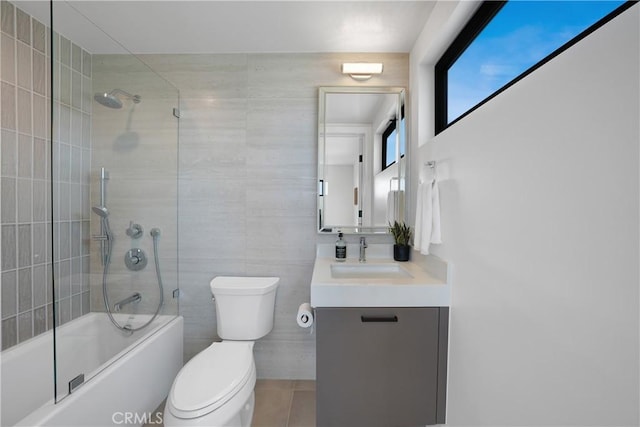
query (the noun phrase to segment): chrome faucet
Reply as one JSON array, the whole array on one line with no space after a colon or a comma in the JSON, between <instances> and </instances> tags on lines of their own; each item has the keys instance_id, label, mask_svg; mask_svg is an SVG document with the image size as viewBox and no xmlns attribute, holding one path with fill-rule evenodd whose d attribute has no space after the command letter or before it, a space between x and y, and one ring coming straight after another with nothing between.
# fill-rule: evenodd
<instances>
[{"instance_id":1,"label":"chrome faucet","mask_svg":"<svg viewBox=\"0 0 640 427\"><path fill-rule=\"evenodd\" d=\"M366 249L368 246L365 237L360 237L360 245L359 258L359 262L366 262Z\"/></svg>"},{"instance_id":2,"label":"chrome faucet","mask_svg":"<svg viewBox=\"0 0 640 427\"><path fill-rule=\"evenodd\" d=\"M122 308L126 305L139 302L142 298L140 293L137 292L132 295L114 304L114 311L117 312L121 311Z\"/></svg>"}]
</instances>

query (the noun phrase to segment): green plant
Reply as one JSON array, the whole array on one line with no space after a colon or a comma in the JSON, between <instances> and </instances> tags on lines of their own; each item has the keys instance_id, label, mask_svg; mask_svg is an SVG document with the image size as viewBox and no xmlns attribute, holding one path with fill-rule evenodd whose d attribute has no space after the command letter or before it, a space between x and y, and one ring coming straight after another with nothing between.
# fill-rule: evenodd
<instances>
[{"instance_id":1,"label":"green plant","mask_svg":"<svg viewBox=\"0 0 640 427\"><path fill-rule=\"evenodd\" d=\"M395 244L404 246L408 246L412 235L411 227L402 222L395 221L392 225L389 221L389 232L394 236Z\"/></svg>"}]
</instances>

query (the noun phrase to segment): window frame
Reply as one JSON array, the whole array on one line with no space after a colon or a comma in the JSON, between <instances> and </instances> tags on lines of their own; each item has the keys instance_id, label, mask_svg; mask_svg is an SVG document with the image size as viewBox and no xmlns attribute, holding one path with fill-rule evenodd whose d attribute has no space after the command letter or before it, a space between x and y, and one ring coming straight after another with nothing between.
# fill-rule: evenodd
<instances>
[{"instance_id":1,"label":"window frame","mask_svg":"<svg viewBox=\"0 0 640 427\"><path fill-rule=\"evenodd\" d=\"M383 171L389 167L396 163L396 160L386 165L387 149L387 140L390 135L397 129L397 124L398 120L395 116L389 123L381 135L381 171ZM402 106L401 111L401 122L405 117L404 110L404 106ZM406 153L400 152L400 158L402 159ZM398 138L398 143L401 142L400 138L402 137L399 133ZM406 152L406 145L405 150Z\"/></svg>"},{"instance_id":2,"label":"window frame","mask_svg":"<svg viewBox=\"0 0 640 427\"><path fill-rule=\"evenodd\" d=\"M383 132L381 137L382 141L381 169L383 171L392 165L396 162L395 160L388 165L386 161L388 144L387 144L389 136L396 130L396 119L392 119Z\"/></svg>"},{"instance_id":3,"label":"window frame","mask_svg":"<svg viewBox=\"0 0 640 427\"><path fill-rule=\"evenodd\" d=\"M436 135L446 129L522 79L536 70L592 33L637 3L639 0L628 0L565 43L488 96L452 121L448 123L448 72L450 68L498 13L509 0L489 0L482 3L438 61L434 68L434 111L435 131Z\"/></svg>"}]
</instances>

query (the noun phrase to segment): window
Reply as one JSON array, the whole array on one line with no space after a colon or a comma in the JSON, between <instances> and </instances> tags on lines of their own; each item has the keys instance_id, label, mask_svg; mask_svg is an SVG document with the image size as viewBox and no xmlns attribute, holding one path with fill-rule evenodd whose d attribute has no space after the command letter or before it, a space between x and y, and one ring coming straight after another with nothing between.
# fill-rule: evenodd
<instances>
[{"instance_id":1,"label":"window","mask_svg":"<svg viewBox=\"0 0 640 427\"><path fill-rule=\"evenodd\" d=\"M527 1L485 1L444 54L435 67L435 110L436 134L476 108L577 42L634 4L635 1L596 0L590 1Z\"/></svg>"},{"instance_id":2,"label":"window","mask_svg":"<svg viewBox=\"0 0 640 427\"><path fill-rule=\"evenodd\" d=\"M396 125L397 119L394 118L389 124L382 134L382 165L381 170L383 170L395 163L396 159L396 139L397 129ZM400 158L404 157L406 144L405 131L405 125L404 108L401 109L401 121L399 143L400 141Z\"/></svg>"}]
</instances>

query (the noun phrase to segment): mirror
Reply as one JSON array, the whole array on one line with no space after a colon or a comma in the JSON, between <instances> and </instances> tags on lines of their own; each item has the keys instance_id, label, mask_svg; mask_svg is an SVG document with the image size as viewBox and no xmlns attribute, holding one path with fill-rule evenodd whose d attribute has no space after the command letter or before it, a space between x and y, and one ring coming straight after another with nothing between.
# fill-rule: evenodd
<instances>
[{"instance_id":1,"label":"mirror","mask_svg":"<svg viewBox=\"0 0 640 427\"><path fill-rule=\"evenodd\" d=\"M320 87L319 93L318 158L317 223L319 233L335 233L339 231L350 234L367 233L386 233L390 221L405 221L407 161L408 163L405 110L405 89L397 87Z\"/></svg>"}]
</instances>

